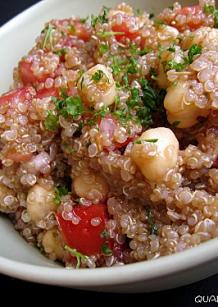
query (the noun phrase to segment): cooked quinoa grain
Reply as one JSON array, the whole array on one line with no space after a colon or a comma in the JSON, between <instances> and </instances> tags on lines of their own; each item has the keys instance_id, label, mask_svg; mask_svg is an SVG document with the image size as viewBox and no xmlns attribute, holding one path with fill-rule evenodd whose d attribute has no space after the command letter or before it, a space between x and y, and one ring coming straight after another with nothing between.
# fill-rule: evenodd
<instances>
[{"instance_id":1,"label":"cooked quinoa grain","mask_svg":"<svg viewBox=\"0 0 218 307\"><path fill-rule=\"evenodd\" d=\"M218 44L217 13L214 0L200 0L198 5L183 8L178 2L151 19L146 11L135 15L133 8L123 2L113 9L104 7L98 15L83 19L77 17L49 21L39 35L32 50L22 58L15 69L12 90L0 97L0 212L8 215L17 230L29 243L37 247L48 257L72 268L91 268L118 265L158 258L188 249L218 236Z\"/></svg>"}]
</instances>

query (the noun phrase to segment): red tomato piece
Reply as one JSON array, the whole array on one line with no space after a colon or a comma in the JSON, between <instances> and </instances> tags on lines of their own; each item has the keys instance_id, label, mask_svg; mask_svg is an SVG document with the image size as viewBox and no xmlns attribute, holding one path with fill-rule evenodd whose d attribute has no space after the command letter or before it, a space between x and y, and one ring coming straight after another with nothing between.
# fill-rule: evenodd
<instances>
[{"instance_id":1,"label":"red tomato piece","mask_svg":"<svg viewBox=\"0 0 218 307\"><path fill-rule=\"evenodd\" d=\"M32 100L32 99L35 95L35 90L31 87L23 87L25 88L21 88L11 91L10 91L7 93L6 93L0 97L0 105L8 104L9 108L8 110L12 109L16 108L17 104L20 102L27 104L29 104Z\"/></svg>"},{"instance_id":2,"label":"red tomato piece","mask_svg":"<svg viewBox=\"0 0 218 307\"><path fill-rule=\"evenodd\" d=\"M198 5L194 5L196 6L185 7L181 8L181 11L180 9L179 14L184 15L193 14L193 15L197 14L202 11L202 8Z\"/></svg>"},{"instance_id":3,"label":"red tomato piece","mask_svg":"<svg viewBox=\"0 0 218 307\"><path fill-rule=\"evenodd\" d=\"M112 26L112 30L115 32L120 32L125 34L121 35L115 35L117 41L121 41L126 38L130 38L128 39L133 40L135 39L139 36L139 32L138 31L134 32L131 32L128 26L128 21L129 23L130 18L134 18L132 16L124 15L123 16L123 22L120 24L116 24L115 22Z\"/></svg>"},{"instance_id":4,"label":"red tomato piece","mask_svg":"<svg viewBox=\"0 0 218 307\"><path fill-rule=\"evenodd\" d=\"M178 13L178 15L189 16L193 17L197 15L202 14L202 17L206 17L205 16L202 10L202 9L199 5L195 5L197 6L183 7ZM201 18L197 23L196 20L194 18L190 18L187 23L187 27L191 29L192 30L194 30L198 28L203 24L204 20L204 18ZM180 27L178 26L179 27L176 26L180 31Z\"/></svg>"},{"instance_id":5,"label":"red tomato piece","mask_svg":"<svg viewBox=\"0 0 218 307\"><path fill-rule=\"evenodd\" d=\"M53 87L48 89L46 88L44 88L38 91L36 97L41 99L43 98L50 97L52 96L57 97L59 96L58 89Z\"/></svg>"},{"instance_id":6,"label":"red tomato piece","mask_svg":"<svg viewBox=\"0 0 218 307\"><path fill-rule=\"evenodd\" d=\"M35 95L35 91L33 88L29 87L24 87L26 88L21 88L7 93L0 97L0 105L4 105L7 104L8 108L7 113L9 117L12 112L13 115L13 110L17 108L18 103L21 103L29 105ZM15 149L11 149L7 154L7 158L12 160L16 162L23 162L27 161L31 159L32 155L31 153L22 153L16 152L16 150Z\"/></svg>"},{"instance_id":7,"label":"red tomato piece","mask_svg":"<svg viewBox=\"0 0 218 307\"><path fill-rule=\"evenodd\" d=\"M105 228L105 223L107 219L106 205L102 204L94 204L88 207L81 205L75 206L72 211L73 215L79 218L79 223L76 225L71 222L73 221L68 221L63 218L61 213L56 214L57 221L65 242L67 245L86 255L93 255L101 253L101 248L104 243L104 240L101 235ZM95 218L100 221L99 225L95 226L92 225Z\"/></svg>"},{"instance_id":8,"label":"red tomato piece","mask_svg":"<svg viewBox=\"0 0 218 307\"><path fill-rule=\"evenodd\" d=\"M47 79L49 75L47 74L37 75L39 76L34 75L34 73L31 68L32 64L32 63L27 62L24 60L20 62L18 68L19 75L24 85L27 85L32 84L38 82L43 82Z\"/></svg>"},{"instance_id":9,"label":"red tomato piece","mask_svg":"<svg viewBox=\"0 0 218 307\"><path fill-rule=\"evenodd\" d=\"M88 28L86 24L83 24L79 22L76 22L75 25L75 35L80 39L86 42L90 40L91 35L91 31L90 28Z\"/></svg>"}]
</instances>

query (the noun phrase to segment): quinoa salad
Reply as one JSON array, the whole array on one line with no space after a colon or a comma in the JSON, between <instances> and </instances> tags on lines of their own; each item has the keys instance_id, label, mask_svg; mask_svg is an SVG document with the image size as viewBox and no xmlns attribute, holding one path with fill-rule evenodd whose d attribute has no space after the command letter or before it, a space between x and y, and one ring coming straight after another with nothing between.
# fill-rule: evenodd
<instances>
[{"instance_id":1,"label":"quinoa salad","mask_svg":"<svg viewBox=\"0 0 218 307\"><path fill-rule=\"evenodd\" d=\"M92 15L85 18L74 17L47 22L36 40L34 47L19 62L14 71L11 89L0 97L0 212L11 220L15 228L29 244L35 246L47 257L71 268L91 268L120 265L158 258L188 249L218 236L218 11L213 0L201 0L195 6L182 7L178 2L156 15L130 7L127 3L122 3L113 8L103 7L98 15Z\"/></svg>"}]
</instances>

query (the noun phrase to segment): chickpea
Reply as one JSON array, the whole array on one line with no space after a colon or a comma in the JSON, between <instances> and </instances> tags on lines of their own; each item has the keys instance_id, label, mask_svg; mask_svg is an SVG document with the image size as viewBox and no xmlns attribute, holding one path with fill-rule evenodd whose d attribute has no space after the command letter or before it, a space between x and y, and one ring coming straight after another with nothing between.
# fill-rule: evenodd
<instances>
[{"instance_id":1,"label":"chickpea","mask_svg":"<svg viewBox=\"0 0 218 307\"><path fill-rule=\"evenodd\" d=\"M73 186L74 189L76 194L80 197L85 198L92 201L96 200L100 201L105 199L109 191L107 182L106 181L102 176L92 173L89 170L88 172L84 172L74 179Z\"/></svg>"},{"instance_id":2,"label":"chickpea","mask_svg":"<svg viewBox=\"0 0 218 307\"><path fill-rule=\"evenodd\" d=\"M27 210L29 215L31 219L34 223L37 223L47 216L51 211L56 211L57 207L53 201L55 196L54 191L55 190L47 190L39 185L40 184L35 184L29 191L27 197Z\"/></svg>"},{"instance_id":3,"label":"chickpea","mask_svg":"<svg viewBox=\"0 0 218 307\"><path fill-rule=\"evenodd\" d=\"M179 144L174 134L170 129L162 127L158 127L160 128L150 129L144 132L138 140L140 143L139 144L135 143L133 147L131 152L131 156L133 160L139 168L144 176L150 181L158 183L162 181L164 177L168 170L173 168L176 166L178 157ZM150 139L156 141L155 143L149 142Z\"/></svg>"},{"instance_id":4,"label":"chickpea","mask_svg":"<svg viewBox=\"0 0 218 307\"><path fill-rule=\"evenodd\" d=\"M97 109L103 106L108 106L113 104L116 93L115 81L114 80L112 74L104 65L98 64L87 71L83 74L78 82L77 88L80 95L84 102L89 106L93 106Z\"/></svg>"},{"instance_id":5,"label":"chickpea","mask_svg":"<svg viewBox=\"0 0 218 307\"><path fill-rule=\"evenodd\" d=\"M197 123L197 120L199 116L205 117L209 114L209 110L205 109L201 109L197 107L194 103L189 104L185 103L184 99L189 87L189 86L188 82L177 81L179 82L175 85L177 86L170 86L167 90L167 94L165 98L164 103L165 108L167 111L167 117L170 124L174 124L173 123L179 121L178 128L188 128L192 126Z\"/></svg>"},{"instance_id":6,"label":"chickpea","mask_svg":"<svg viewBox=\"0 0 218 307\"><path fill-rule=\"evenodd\" d=\"M64 249L63 242L59 231L56 227L47 231L46 231L42 239L42 245L46 253L50 255L50 257L54 260L63 260L64 254Z\"/></svg>"},{"instance_id":7,"label":"chickpea","mask_svg":"<svg viewBox=\"0 0 218 307\"><path fill-rule=\"evenodd\" d=\"M179 35L179 31L174 27L167 25L162 25L159 29L157 33L157 36L159 40L161 45L168 45L172 42L175 42Z\"/></svg>"},{"instance_id":8,"label":"chickpea","mask_svg":"<svg viewBox=\"0 0 218 307\"><path fill-rule=\"evenodd\" d=\"M16 200L14 191L4 185L0 183L0 212L7 213L11 213L16 211L17 205L17 198Z\"/></svg>"}]
</instances>

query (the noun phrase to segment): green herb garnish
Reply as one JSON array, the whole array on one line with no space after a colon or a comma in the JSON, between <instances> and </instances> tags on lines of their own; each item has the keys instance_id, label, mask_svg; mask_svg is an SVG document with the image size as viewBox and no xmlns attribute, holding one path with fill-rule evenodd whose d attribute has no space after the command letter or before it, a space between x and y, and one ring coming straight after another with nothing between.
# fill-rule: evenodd
<instances>
[{"instance_id":1,"label":"green herb garnish","mask_svg":"<svg viewBox=\"0 0 218 307\"><path fill-rule=\"evenodd\" d=\"M107 230L103 230L101 234L100 233L100 237L104 239L108 239L110 236L109 237L109 232Z\"/></svg>"},{"instance_id":2,"label":"green herb garnish","mask_svg":"<svg viewBox=\"0 0 218 307\"><path fill-rule=\"evenodd\" d=\"M77 269L80 268L81 262L82 261L88 260L88 256L85 255L79 252L75 249L68 247L70 246L65 245L64 247L66 251L67 250L72 256L76 257L77 263L76 267Z\"/></svg>"},{"instance_id":3,"label":"green herb garnish","mask_svg":"<svg viewBox=\"0 0 218 307\"><path fill-rule=\"evenodd\" d=\"M103 12L99 15L97 16L91 15L91 26L95 28L98 23L101 24L108 23L108 13L110 9L104 6L103 8Z\"/></svg>"},{"instance_id":4,"label":"green herb garnish","mask_svg":"<svg viewBox=\"0 0 218 307\"><path fill-rule=\"evenodd\" d=\"M159 140L157 139L147 139L143 141L151 143L155 143Z\"/></svg>"},{"instance_id":5,"label":"green herb garnish","mask_svg":"<svg viewBox=\"0 0 218 307\"><path fill-rule=\"evenodd\" d=\"M53 44L52 37L52 32L54 29L54 27L50 24L49 24L46 29L46 31L44 39L42 45L42 49L45 49L45 46L46 48L49 43L51 49L53 49L53 47L52 42Z\"/></svg>"},{"instance_id":6,"label":"green herb garnish","mask_svg":"<svg viewBox=\"0 0 218 307\"><path fill-rule=\"evenodd\" d=\"M45 128L49 131L56 131L59 125L59 121L58 116L54 114L50 109L47 114L47 116L44 122L44 124Z\"/></svg>"},{"instance_id":7,"label":"green herb garnish","mask_svg":"<svg viewBox=\"0 0 218 307\"><path fill-rule=\"evenodd\" d=\"M68 190L66 186L58 186L60 187L56 187L55 192L54 203L58 205L61 203L61 199L62 197L67 195L68 194Z\"/></svg>"},{"instance_id":8,"label":"green herb garnish","mask_svg":"<svg viewBox=\"0 0 218 307\"><path fill-rule=\"evenodd\" d=\"M66 96L66 92L65 94L63 90L62 95L62 99L58 99L54 97L52 97L52 99L54 102L56 106L56 110L59 111L59 114L66 118L68 116L76 117L80 116L83 112L83 105L80 97L78 96Z\"/></svg>"},{"instance_id":9,"label":"green herb garnish","mask_svg":"<svg viewBox=\"0 0 218 307\"><path fill-rule=\"evenodd\" d=\"M83 24L84 24L88 21L89 17L90 16L88 16L84 18L80 18L80 22Z\"/></svg>"},{"instance_id":10,"label":"green herb garnish","mask_svg":"<svg viewBox=\"0 0 218 307\"><path fill-rule=\"evenodd\" d=\"M171 52L175 52L176 51L175 46L170 46L167 50Z\"/></svg>"},{"instance_id":11,"label":"green herb garnish","mask_svg":"<svg viewBox=\"0 0 218 307\"><path fill-rule=\"evenodd\" d=\"M195 56L201 54L202 50L202 47L196 44L195 44L191 46L188 52L188 59L190 64L192 63Z\"/></svg>"},{"instance_id":12,"label":"green herb garnish","mask_svg":"<svg viewBox=\"0 0 218 307\"><path fill-rule=\"evenodd\" d=\"M99 47L99 51L101 55L105 54L109 49L109 46L105 44L101 44Z\"/></svg>"},{"instance_id":13,"label":"green herb garnish","mask_svg":"<svg viewBox=\"0 0 218 307\"><path fill-rule=\"evenodd\" d=\"M131 91L131 98L127 103L127 104L129 108L133 108L138 105L140 101L139 91L140 90L136 88L132 88Z\"/></svg>"},{"instance_id":14,"label":"green herb garnish","mask_svg":"<svg viewBox=\"0 0 218 307\"><path fill-rule=\"evenodd\" d=\"M106 256L111 256L113 254L111 249L109 248L107 244L103 244L101 247L101 249L102 253Z\"/></svg>"},{"instance_id":15,"label":"green herb garnish","mask_svg":"<svg viewBox=\"0 0 218 307\"><path fill-rule=\"evenodd\" d=\"M174 121L172 124L172 126L176 127L182 122L180 121Z\"/></svg>"},{"instance_id":16,"label":"green herb garnish","mask_svg":"<svg viewBox=\"0 0 218 307\"><path fill-rule=\"evenodd\" d=\"M154 217L150 207L147 207L146 209L147 215L147 219L149 230L151 235L158 235L158 229L156 224L155 223Z\"/></svg>"},{"instance_id":17,"label":"green herb garnish","mask_svg":"<svg viewBox=\"0 0 218 307\"><path fill-rule=\"evenodd\" d=\"M54 53L60 57L65 55L66 53L66 48L63 48L59 50L54 52Z\"/></svg>"},{"instance_id":18,"label":"green herb garnish","mask_svg":"<svg viewBox=\"0 0 218 307\"><path fill-rule=\"evenodd\" d=\"M95 33L101 38L106 38L112 36L116 36L114 35L119 36L126 34L124 32L120 32L108 31L103 31Z\"/></svg>"},{"instance_id":19,"label":"green herb garnish","mask_svg":"<svg viewBox=\"0 0 218 307\"><path fill-rule=\"evenodd\" d=\"M136 74L138 71L138 63L136 59L132 57L129 59L129 64L127 69L127 73L132 74Z\"/></svg>"},{"instance_id":20,"label":"green herb garnish","mask_svg":"<svg viewBox=\"0 0 218 307\"><path fill-rule=\"evenodd\" d=\"M96 83L98 83L104 76L107 80L107 82L109 82L108 78L102 70L97 70L92 76L92 80Z\"/></svg>"},{"instance_id":21,"label":"green herb garnish","mask_svg":"<svg viewBox=\"0 0 218 307\"><path fill-rule=\"evenodd\" d=\"M185 62L179 63L174 60L170 60L168 61L163 63L164 69L166 71L172 70L176 70L178 72L182 71L186 66L188 64Z\"/></svg>"},{"instance_id":22,"label":"green herb garnish","mask_svg":"<svg viewBox=\"0 0 218 307\"><path fill-rule=\"evenodd\" d=\"M160 26L165 24L163 20L159 19L155 19L154 22L155 27L156 26Z\"/></svg>"}]
</instances>

